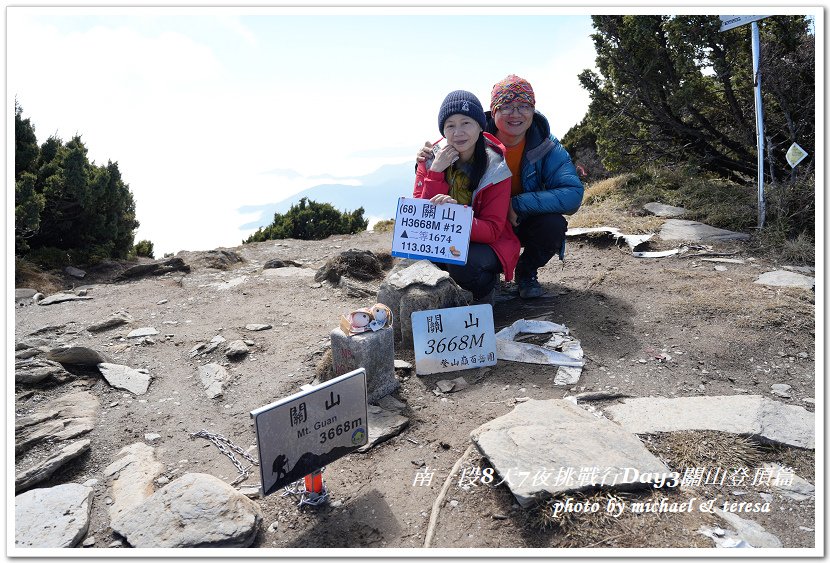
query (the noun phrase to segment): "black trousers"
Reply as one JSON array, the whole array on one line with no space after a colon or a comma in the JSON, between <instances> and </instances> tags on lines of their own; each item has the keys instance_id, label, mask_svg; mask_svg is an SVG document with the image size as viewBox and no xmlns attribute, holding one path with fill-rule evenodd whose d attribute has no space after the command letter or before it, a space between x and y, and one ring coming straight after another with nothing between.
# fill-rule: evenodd
<instances>
[{"instance_id":1,"label":"black trousers","mask_svg":"<svg viewBox=\"0 0 830 563\"><path fill-rule=\"evenodd\" d=\"M496 254L488 244L470 242L467 263L464 265L438 264L441 268L446 270L457 284L464 289L472 292L475 299L479 299L487 295L495 286L502 271L502 266Z\"/></svg>"},{"instance_id":2,"label":"black trousers","mask_svg":"<svg viewBox=\"0 0 830 563\"><path fill-rule=\"evenodd\" d=\"M567 228L567 221L562 214L551 213L526 217L514 230L524 248L516 268L516 278L535 276L539 268L547 264L551 258L559 253L565 240L565 235Z\"/></svg>"}]
</instances>

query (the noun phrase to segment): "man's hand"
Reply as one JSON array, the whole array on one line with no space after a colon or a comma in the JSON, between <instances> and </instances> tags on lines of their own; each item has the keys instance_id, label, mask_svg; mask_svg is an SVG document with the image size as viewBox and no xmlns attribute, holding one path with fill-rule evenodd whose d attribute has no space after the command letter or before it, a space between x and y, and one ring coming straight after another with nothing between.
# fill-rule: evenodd
<instances>
[{"instance_id":1,"label":"man's hand","mask_svg":"<svg viewBox=\"0 0 830 563\"><path fill-rule=\"evenodd\" d=\"M510 222L514 227L518 226L519 220L518 222L518 217L512 205L512 200L509 205L508 212L508 219Z\"/></svg>"},{"instance_id":2,"label":"man's hand","mask_svg":"<svg viewBox=\"0 0 830 563\"><path fill-rule=\"evenodd\" d=\"M420 163L423 162L428 158L433 155L432 149L434 145L430 142L426 141L423 146L418 152L416 158L416 162Z\"/></svg>"}]
</instances>

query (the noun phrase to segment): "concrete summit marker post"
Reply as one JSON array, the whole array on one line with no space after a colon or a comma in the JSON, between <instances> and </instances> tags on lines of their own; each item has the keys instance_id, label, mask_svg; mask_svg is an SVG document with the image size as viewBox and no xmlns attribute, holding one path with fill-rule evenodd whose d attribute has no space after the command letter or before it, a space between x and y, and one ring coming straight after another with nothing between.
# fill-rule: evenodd
<instances>
[{"instance_id":1,"label":"concrete summit marker post","mask_svg":"<svg viewBox=\"0 0 830 563\"><path fill-rule=\"evenodd\" d=\"M407 198L403 197L398 199L391 254L398 257L414 259L426 259L431 261L462 265L466 264L473 216L472 207L455 204L446 204L436 205L425 199Z\"/></svg>"},{"instance_id":2,"label":"concrete summit marker post","mask_svg":"<svg viewBox=\"0 0 830 563\"><path fill-rule=\"evenodd\" d=\"M309 475L307 490L314 493L322 492L322 480L319 476L319 469L368 443L368 419L366 389L366 371L361 368L295 394L250 412L254 420L261 478L261 494L265 496Z\"/></svg>"}]
</instances>

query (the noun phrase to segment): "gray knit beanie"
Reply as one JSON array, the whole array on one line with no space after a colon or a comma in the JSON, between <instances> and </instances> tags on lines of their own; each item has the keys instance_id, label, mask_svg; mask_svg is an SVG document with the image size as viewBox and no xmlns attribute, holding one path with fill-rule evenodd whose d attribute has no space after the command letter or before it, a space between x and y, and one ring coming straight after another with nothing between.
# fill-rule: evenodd
<instances>
[{"instance_id":1,"label":"gray knit beanie","mask_svg":"<svg viewBox=\"0 0 830 563\"><path fill-rule=\"evenodd\" d=\"M486 118L481 103L475 95L467 91L461 90L457 90L448 94L442 103L438 117L439 131L443 136L443 129L445 121L452 115L457 114L462 114L468 116L473 119L480 125L483 131L486 127Z\"/></svg>"}]
</instances>

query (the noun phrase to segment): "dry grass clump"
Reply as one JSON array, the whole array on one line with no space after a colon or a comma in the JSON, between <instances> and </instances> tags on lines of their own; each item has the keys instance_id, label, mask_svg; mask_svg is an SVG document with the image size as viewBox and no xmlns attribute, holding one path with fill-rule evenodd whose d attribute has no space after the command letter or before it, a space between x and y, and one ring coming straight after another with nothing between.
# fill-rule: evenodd
<instances>
[{"instance_id":1,"label":"dry grass clump","mask_svg":"<svg viewBox=\"0 0 830 563\"><path fill-rule=\"evenodd\" d=\"M771 462L779 464L783 466L793 468L798 476L815 483L816 462L815 461L815 450L810 450L786 446L778 444L763 444L758 447L761 457L760 462Z\"/></svg>"},{"instance_id":2,"label":"dry grass clump","mask_svg":"<svg viewBox=\"0 0 830 563\"><path fill-rule=\"evenodd\" d=\"M630 174L624 174L593 183L587 186L582 206L574 215L568 218L569 228L590 227L615 227L627 234L642 234L656 232L663 223L664 219L648 215L632 210L628 196L624 193L624 188L634 175Z\"/></svg>"},{"instance_id":3,"label":"dry grass clump","mask_svg":"<svg viewBox=\"0 0 830 563\"><path fill-rule=\"evenodd\" d=\"M558 495L528 511L526 518L526 529L536 534L553 534L546 541L550 547L578 548L603 547L641 548L686 547L708 548L712 546L711 540L693 532L703 525L711 524L712 516L695 510L688 512L654 512L638 513L631 510L631 502L658 503L665 498L667 503L687 503L690 496L680 491L648 488L637 492L625 493L599 490L592 493L563 495ZM554 508L557 502L564 502L569 498L574 502L599 503L600 510L587 514L561 512L554 517ZM610 500L625 503L625 509L616 517L605 509ZM678 535L678 529L689 532Z\"/></svg>"},{"instance_id":4,"label":"dry grass clump","mask_svg":"<svg viewBox=\"0 0 830 563\"><path fill-rule=\"evenodd\" d=\"M43 271L35 265L26 260L15 258L15 288L29 288L34 289L46 295L51 295L63 289L64 285L62 280L57 276Z\"/></svg>"},{"instance_id":5,"label":"dry grass clump","mask_svg":"<svg viewBox=\"0 0 830 563\"><path fill-rule=\"evenodd\" d=\"M584 201L584 205L591 205L599 202L613 194L618 194L620 191L634 175L630 173L626 173L599 181L586 186Z\"/></svg>"},{"instance_id":6,"label":"dry grass clump","mask_svg":"<svg viewBox=\"0 0 830 563\"><path fill-rule=\"evenodd\" d=\"M785 328L790 331L814 330L815 316L814 293L809 290L793 288L777 288L773 294L768 288L754 284L726 286L722 285L717 287L717 291L713 291L711 284L706 283L705 272L694 275L690 271L676 270L671 273L677 279L694 279L698 282L684 289L683 299L672 303L672 311L676 314L696 316L707 319L727 319L738 327L766 330L773 328Z\"/></svg>"},{"instance_id":7,"label":"dry grass clump","mask_svg":"<svg viewBox=\"0 0 830 563\"><path fill-rule=\"evenodd\" d=\"M632 215L627 204L619 196L610 196L598 202L584 205L572 216L568 218L569 228L592 227L615 227L626 234L640 234L655 233L662 225L665 219L654 216L644 216Z\"/></svg>"},{"instance_id":8,"label":"dry grass clump","mask_svg":"<svg viewBox=\"0 0 830 563\"><path fill-rule=\"evenodd\" d=\"M813 333L815 329L815 305L807 305L797 300L791 300L786 303L773 303L762 306L756 311L739 319L738 326L745 328L753 328L766 330L783 328L794 333L805 331Z\"/></svg>"},{"instance_id":9,"label":"dry grass clump","mask_svg":"<svg viewBox=\"0 0 830 563\"><path fill-rule=\"evenodd\" d=\"M315 366L315 373L317 377L321 382L330 380L334 377L334 373L332 353L331 349L327 348L320 359Z\"/></svg>"},{"instance_id":10,"label":"dry grass clump","mask_svg":"<svg viewBox=\"0 0 830 563\"><path fill-rule=\"evenodd\" d=\"M680 432L660 433L648 436L645 441L649 450L663 460L674 470L682 473L686 468L715 467L725 468L753 467L761 460L762 449L758 444L743 436L712 431L682 431Z\"/></svg>"},{"instance_id":11,"label":"dry grass clump","mask_svg":"<svg viewBox=\"0 0 830 563\"><path fill-rule=\"evenodd\" d=\"M381 220L374 224L373 229L374 232L379 233L391 232L393 230L395 222L394 219L390 219L386 220Z\"/></svg>"},{"instance_id":12,"label":"dry grass clump","mask_svg":"<svg viewBox=\"0 0 830 563\"><path fill-rule=\"evenodd\" d=\"M582 493L558 494L542 502L527 513L527 525L533 528L543 530L555 528L562 532L567 537L579 530L581 534L588 531L607 528L615 519L605 508L611 500L619 502L630 500L630 494L599 490L591 493ZM562 511L557 514L555 508L559 503L564 503L569 500L572 502L590 505L596 503L601 507L597 512L581 513Z\"/></svg>"}]
</instances>

